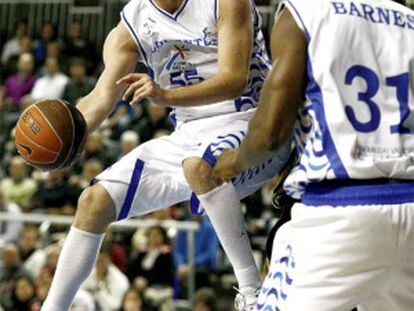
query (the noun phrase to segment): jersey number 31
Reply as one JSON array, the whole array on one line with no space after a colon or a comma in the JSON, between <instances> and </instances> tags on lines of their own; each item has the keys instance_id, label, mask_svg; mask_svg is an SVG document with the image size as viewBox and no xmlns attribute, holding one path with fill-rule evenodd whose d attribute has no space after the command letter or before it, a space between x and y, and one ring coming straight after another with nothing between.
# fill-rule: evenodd
<instances>
[{"instance_id":1,"label":"jersey number 31","mask_svg":"<svg viewBox=\"0 0 414 311\"><path fill-rule=\"evenodd\" d=\"M364 103L368 106L371 115L371 119L366 122L362 122L357 119L354 109L349 105L345 105L345 111L347 116L355 130L365 133L373 132L378 129L381 121L381 112L377 103L372 100L378 92L380 87L380 82L377 74L369 68L359 65L357 65L352 67L347 71L344 84L351 85L356 77L359 77L365 80L367 87L366 92L358 92L358 100ZM395 88L397 100L399 104L400 116L400 123L391 126L389 131L393 134L413 134L414 131L405 125L406 122L410 115L409 102L409 73L404 73L396 76L386 78L386 84L388 87Z\"/></svg>"}]
</instances>

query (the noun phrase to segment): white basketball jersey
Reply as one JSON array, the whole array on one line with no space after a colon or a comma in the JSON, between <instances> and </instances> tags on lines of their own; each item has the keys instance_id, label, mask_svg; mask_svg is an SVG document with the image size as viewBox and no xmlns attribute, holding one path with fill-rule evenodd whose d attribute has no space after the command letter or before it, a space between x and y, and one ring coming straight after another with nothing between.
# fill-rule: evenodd
<instances>
[{"instance_id":1,"label":"white basketball jersey","mask_svg":"<svg viewBox=\"0 0 414 311\"><path fill-rule=\"evenodd\" d=\"M414 180L414 30L414 11L390 0L284 0L285 4L308 39L308 54L306 103L299 113L299 118L294 130L294 136L300 156L300 164L292 171L285 184L285 190L293 197L300 198L307 184L329 179L399 179Z\"/></svg>"},{"instance_id":2,"label":"white basketball jersey","mask_svg":"<svg viewBox=\"0 0 414 311\"><path fill-rule=\"evenodd\" d=\"M125 7L121 15L122 19L136 42L143 58L153 79L164 88L171 88L196 84L218 73L218 50L217 27L219 0L183 0L182 4L174 14L170 14L158 6L154 0L131 0ZM252 3L252 12L254 19L255 37L250 66L250 76L248 86L241 98L199 107L181 108L176 108L174 113L178 121L187 121L217 115L247 110L258 105L260 91L271 64L265 48L259 15Z\"/></svg>"}]
</instances>

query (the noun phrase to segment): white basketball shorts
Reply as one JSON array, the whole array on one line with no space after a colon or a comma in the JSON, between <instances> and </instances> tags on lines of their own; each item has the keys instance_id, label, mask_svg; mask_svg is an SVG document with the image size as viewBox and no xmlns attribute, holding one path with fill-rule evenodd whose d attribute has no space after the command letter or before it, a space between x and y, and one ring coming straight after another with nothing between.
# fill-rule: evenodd
<instances>
[{"instance_id":1,"label":"white basketball shorts","mask_svg":"<svg viewBox=\"0 0 414 311\"><path fill-rule=\"evenodd\" d=\"M248 111L212 117L179 124L171 135L149 141L141 145L100 174L95 178L108 192L114 201L117 212L117 220L121 220L129 217L143 215L190 199L192 211L195 212L199 210L199 202L186 181L182 167L183 160L190 157L200 157L214 167L217 158L225 149L238 147L246 134L249 120L256 110L252 109ZM289 156L291 144L287 143L264 163L243 173L232 181L240 198L244 198L257 190L281 170Z\"/></svg>"},{"instance_id":2,"label":"white basketball shorts","mask_svg":"<svg viewBox=\"0 0 414 311\"><path fill-rule=\"evenodd\" d=\"M349 311L356 307L361 311L414 311L414 202L414 182L408 183L394 184L397 193L393 193L381 185L376 186L377 196L369 198L375 201L379 199L399 202L392 204L341 205L347 200L338 200L336 205L310 205L304 202L295 204L292 210L292 219L279 229L274 240L270 271L263 285L256 310L261 311L277 310L282 311ZM349 195L361 195L366 197L362 201L370 197L363 188L349 191Z\"/></svg>"}]
</instances>

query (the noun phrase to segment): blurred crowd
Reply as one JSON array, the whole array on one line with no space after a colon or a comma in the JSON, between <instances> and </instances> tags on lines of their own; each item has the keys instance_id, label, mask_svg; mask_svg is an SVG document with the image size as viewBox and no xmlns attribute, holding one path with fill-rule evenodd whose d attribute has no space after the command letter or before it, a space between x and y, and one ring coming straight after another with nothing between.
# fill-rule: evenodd
<instances>
[{"instance_id":1,"label":"blurred crowd","mask_svg":"<svg viewBox=\"0 0 414 311\"><path fill-rule=\"evenodd\" d=\"M29 37L27 22L21 20L16 24L14 36L0 43L1 58L0 81L0 211L16 214L31 213L50 215L74 215L78 197L96 175L133 149L151 139L167 135L174 129L168 118L168 110L149 102L144 102L134 108L122 101L116 102L116 109L100 129L89 136L82 159L70 168L55 172L40 172L29 167L17 153L13 140L14 126L22 110L37 100L45 98L61 98L74 105L91 90L102 69L98 47L84 39L81 24L74 21L66 38L57 38L55 26L46 22L36 37ZM154 226L148 229L139 228L134 232L108 232L94 270L76 297L72 310L123 310L128 311L151 310L171 310L174 299L187 297L187 282L191 268L188 264L186 232ZM67 227L51 224L46 221L40 225L27 224L17 221L2 221L0 225L0 310L38 310L49 289ZM211 224L207 218L190 215L188 204L183 203L149 215L144 218L159 220L190 220L198 222L200 226L195 236L195 251L196 293L194 297L195 311L229 310L229 305L222 301L227 292L231 302L235 280L230 265L223 254ZM275 211L271 206L271 182L259 192L243 201L247 223L258 264L263 264L263 252L268 231L275 220ZM145 66L137 63L137 71L145 73Z\"/></svg>"}]
</instances>

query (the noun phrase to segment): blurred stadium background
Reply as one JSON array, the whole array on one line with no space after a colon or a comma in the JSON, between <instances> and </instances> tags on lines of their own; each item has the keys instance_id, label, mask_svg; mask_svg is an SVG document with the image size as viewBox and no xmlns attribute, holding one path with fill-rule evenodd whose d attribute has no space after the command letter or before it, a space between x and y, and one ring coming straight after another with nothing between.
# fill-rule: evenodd
<instances>
[{"instance_id":1,"label":"blurred stadium background","mask_svg":"<svg viewBox=\"0 0 414 311\"><path fill-rule=\"evenodd\" d=\"M95 134L90 136L87 143L85 155L80 162L65 171L50 173L42 173L26 166L17 155L12 138L14 125L21 111L35 100L45 96L62 98L74 104L91 90L102 68L100 51L106 35L119 21L119 13L126 1L114 0L0 0L0 50L1 54L0 77L0 310L26 311L39 310L51 281L62 242L75 210L78 196L94 176L126 153L147 140L167 134L174 129L167 119L168 111L146 101L135 110L122 101L117 103L117 109ZM187 204L180 204L137 220L132 220L113 225L108 233L93 274L85 283L76 299L73 310L137 310L231 310L233 302L235 279L208 220L190 215ZM268 231L279 215L271 206L272 181L259 192L243 201L247 222L258 265L263 267L265 243ZM263 19L263 30L267 38L273 25L273 16L278 0L256 0ZM145 66L138 64L137 71L145 71ZM151 256L155 259L148 263Z\"/></svg>"}]
</instances>

